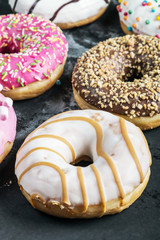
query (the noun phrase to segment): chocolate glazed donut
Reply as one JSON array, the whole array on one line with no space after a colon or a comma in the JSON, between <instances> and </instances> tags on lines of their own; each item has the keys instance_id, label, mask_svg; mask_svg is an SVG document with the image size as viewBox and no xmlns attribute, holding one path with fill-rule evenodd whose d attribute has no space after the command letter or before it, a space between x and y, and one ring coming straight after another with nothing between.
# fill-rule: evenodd
<instances>
[{"instance_id":1,"label":"chocolate glazed donut","mask_svg":"<svg viewBox=\"0 0 160 240\"><path fill-rule=\"evenodd\" d=\"M98 45L82 55L78 60L73 72L72 82L75 99L81 108L91 108L104 110L115 114L121 116L134 123L143 129L149 129L160 125L160 47L160 40L154 37L145 36L141 35L137 36L131 36L127 35L127 36L111 39L99 43Z\"/></svg>"}]
</instances>

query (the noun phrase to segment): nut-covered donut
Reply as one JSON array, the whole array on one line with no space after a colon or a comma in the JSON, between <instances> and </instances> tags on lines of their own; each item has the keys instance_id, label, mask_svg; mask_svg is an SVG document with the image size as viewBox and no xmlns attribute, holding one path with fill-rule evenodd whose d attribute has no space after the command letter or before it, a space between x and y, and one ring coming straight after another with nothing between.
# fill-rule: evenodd
<instances>
[{"instance_id":1,"label":"nut-covered donut","mask_svg":"<svg viewBox=\"0 0 160 240\"><path fill-rule=\"evenodd\" d=\"M14 139L15 139L16 131L16 126L17 120L16 115L12 106L13 102L12 99L4 97L1 93L0 96L0 164L10 151L12 147Z\"/></svg>"},{"instance_id":2,"label":"nut-covered donut","mask_svg":"<svg viewBox=\"0 0 160 240\"><path fill-rule=\"evenodd\" d=\"M0 16L0 85L3 89L2 93L6 96L10 97L14 100L18 100L30 98L38 96L53 86L56 81L62 74L67 54L68 45L64 36L58 27L50 22L42 18L31 15L17 14L6 15Z\"/></svg>"},{"instance_id":3,"label":"nut-covered donut","mask_svg":"<svg viewBox=\"0 0 160 240\"><path fill-rule=\"evenodd\" d=\"M21 190L32 206L44 212L55 216L73 218L84 218L99 217L104 215L117 213L128 207L140 196L147 184L150 173L151 155L147 143L143 134L135 125L118 117L104 111L92 110L80 110L61 113L51 118L40 126L27 137L17 154L15 170ZM81 160L90 160L91 164L85 167L73 165Z\"/></svg>"},{"instance_id":4,"label":"nut-covered donut","mask_svg":"<svg viewBox=\"0 0 160 240\"><path fill-rule=\"evenodd\" d=\"M160 1L158 0L119 0L120 5L116 6L119 13L120 23L123 30L126 34L134 34L132 33L139 34L144 34L148 35L155 36L160 39Z\"/></svg>"},{"instance_id":5,"label":"nut-covered donut","mask_svg":"<svg viewBox=\"0 0 160 240\"><path fill-rule=\"evenodd\" d=\"M67 29L84 25L92 22L99 18L106 10L109 4L110 0L56 0L26 0L28 1L20 0L9 0L9 3L14 13L15 12L20 13L33 14L44 17L44 18L53 22L61 28L63 29Z\"/></svg>"},{"instance_id":6,"label":"nut-covered donut","mask_svg":"<svg viewBox=\"0 0 160 240\"><path fill-rule=\"evenodd\" d=\"M160 40L155 37L139 35L125 35L127 36L110 39L103 42L101 42L90 50L83 54L78 60L73 72L72 82L75 99L82 109L89 108L104 110L118 115L134 123L142 129L149 129L160 125Z\"/></svg>"}]
</instances>

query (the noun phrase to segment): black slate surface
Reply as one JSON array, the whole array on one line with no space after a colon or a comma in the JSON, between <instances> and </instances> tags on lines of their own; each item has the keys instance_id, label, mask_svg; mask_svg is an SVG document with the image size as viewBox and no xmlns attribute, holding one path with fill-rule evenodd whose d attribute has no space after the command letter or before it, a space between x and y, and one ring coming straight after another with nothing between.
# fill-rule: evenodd
<instances>
[{"instance_id":1,"label":"black slate surface","mask_svg":"<svg viewBox=\"0 0 160 240\"><path fill-rule=\"evenodd\" d=\"M153 159L151 178L146 189L140 198L128 209L119 214L112 216L106 216L100 219L82 220L74 220L60 219L46 215L33 209L20 192L14 172L15 155L18 149L27 135L45 120L58 113L68 110L79 109L74 100L71 85L71 74L77 58L85 51L98 43L98 42L110 37L121 36L123 33L119 25L118 15L115 7L117 1L112 1L108 10L98 21L86 26L70 30L64 31L70 46L68 59L63 76L61 78L62 84L59 86L55 85L52 89L37 98L26 101L15 102L14 106L18 119L17 134L14 146L10 154L0 166L0 239L6 240L10 240L14 239L19 240L25 239L30 240L52 239L57 240L78 240L86 238L88 240L96 239L101 240L109 239L110 240L126 240L130 239L139 240L143 239L148 240L160 240L160 147L160 128L144 132L149 144ZM0 14L5 14L12 12L6 0L0 0Z\"/></svg>"}]
</instances>

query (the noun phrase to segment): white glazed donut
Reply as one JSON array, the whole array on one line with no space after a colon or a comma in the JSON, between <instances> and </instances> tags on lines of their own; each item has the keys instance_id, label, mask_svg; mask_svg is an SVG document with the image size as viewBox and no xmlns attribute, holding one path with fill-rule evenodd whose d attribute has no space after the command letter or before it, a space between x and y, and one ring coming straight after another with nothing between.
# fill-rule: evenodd
<instances>
[{"instance_id":1,"label":"white glazed donut","mask_svg":"<svg viewBox=\"0 0 160 240\"><path fill-rule=\"evenodd\" d=\"M140 129L131 123L109 113L103 111L89 110L79 110L75 111L67 112L54 116L40 126L27 137L17 154L15 170L21 190L32 206L49 214L61 217L78 218L83 218L98 217L107 214L111 214L119 212L128 207L140 196L148 181L150 172L151 156L147 143ZM74 163L83 159L93 159L93 163L86 167L74 166Z\"/></svg>"},{"instance_id":2,"label":"white glazed donut","mask_svg":"<svg viewBox=\"0 0 160 240\"><path fill-rule=\"evenodd\" d=\"M119 0L120 5L117 8L119 12L119 15L122 28L126 34L133 32L137 34L144 34L154 36L160 38L160 1L154 0Z\"/></svg>"},{"instance_id":3,"label":"white glazed donut","mask_svg":"<svg viewBox=\"0 0 160 240\"><path fill-rule=\"evenodd\" d=\"M95 20L104 13L109 4L110 0L60 0L56 1L50 0L26 0L28 1L20 0L9 0L9 4L10 4L13 11L19 13L32 13L36 15L39 15L55 23L64 29L83 25L91 22Z\"/></svg>"}]
</instances>

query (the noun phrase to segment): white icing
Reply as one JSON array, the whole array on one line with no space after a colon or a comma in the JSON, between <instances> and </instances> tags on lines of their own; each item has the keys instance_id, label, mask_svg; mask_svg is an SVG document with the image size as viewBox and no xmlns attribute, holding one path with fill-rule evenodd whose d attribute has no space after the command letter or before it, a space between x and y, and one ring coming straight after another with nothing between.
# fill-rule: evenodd
<instances>
[{"instance_id":1,"label":"white icing","mask_svg":"<svg viewBox=\"0 0 160 240\"><path fill-rule=\"evenodd\" d=\"M103 150L112 160L118 173L123 190L125 194L129 193L140 184L140 176L134 160L131 155L121 133L120 125L118 117L104 111L84 110L79 110L77 111L65 112L50 119L41 125L39 129L36 130L27 137L25 141L26 142L36 136L47 134L62 137L68 141L72 146L75 152L75 159L72 159L71 149L66 144L59 140L54 138L38 138L28 143L17 153L16 166L16 174L18 179L28 166L29 168L33 163L44 162L52 163L61 168L66 178L68 198L72 206L79 204L83 204L81 189L79 180L77 174L77 167L70 164L71 162L80 157L86 155L91 158L100 175L101 180L104 192L105 200L117 199L120 195L116 182L111 169L105 159L97 155L96 145L97 143L97 137L95 129L90 123L80 120L69 120L61 122L55 122L45 126L43 125L57 119L61 119L69 117L84 117L90 119L96 119L103 131ZM35 193L40 195L45 200L51 199L63 205L62 200L62 185L60 177L57 171L47 166L37 166L26 172L21 179L20 183L27 193L31 195ZM129 122L125 121L128 135L136 152L138 158L144 175L145 176L149 168L150 161L150 157L142 135L137 127ZM87 195L88 204L99 204L101 201L96 178L90 166L81 168L84 180L85 187ZM45 147L50 148L63 156L67 162L65 162L63 158L57 154L48 150L40 149L32 152L21 161L21 158L25 156L28 152L39 147Z\"/></svg>"},{"instance_id":2,"label":"white icing","mask_svg":"<svg viewBox=\"0 0 160 240\"><path fill-rule=\"evenodd\" d=\"M142 6L142 3L145 1L139 0L126 0L128 1L122 0L120 7L122 10L123 11L119 12L120 20L121 21L128 27L132 27L132 24L136 24L136 28L132 28L133 32L143 34L154 36L158 34L160 38L160 30L159 25L160 27L160 21L156 20L156 18L160 13L160 7L157 7L160 5L160 1L158 0L157 2L153 0L151 0L147 1L151 3L151 6ZM132 14L128 14L127 20L124 20L124 13L127 12L127 14L130 9L132 12ZM151 22L148 24L146 24L145 21L148 20ZM140 21L135 20L138 16L140 19ZM155 8L155 12L152 12L152 8ZM124 6L124 2L127 2L126 6L125 4Z\"/></svg>"},{"instance_id":3,"label":"white icing","mask_svg":"<svg viewBox=\"0 0 160 240\"><path fill-rule=\"evenodd\" d=\"M0 85L0 91L4 90L3 89L3 87L1 83Z\"/></svg>"},{"instance_id":4,"label":"white icing","mask_svg":"<svg viewBox=\"0 0 160 240\"><path fill-rule=\"evenodd\" d=\"M59 11L54 21L54 23L63 23L76 22L93 16L96 15L101 8L105 8L109 5L104 1L106 0L81 0L78 2L72 3L67 5ZM51 19L56 11L64 4L69 2L69 0L60 0L56 1L50 0L40 0L37 4L32 13L43 17L47 19ZM35 1L36 0L28 0L26 1L22 0L18 0L18 2L16 6L15 11L19 13L28 13L29 10ZM16 0L9 0L9 4L11 5L12 9Z\"/></svg>"},{"instance_id":5,"label":"white icing","mask_svg":"<svg viewBox=\"0 0 160 240\"><path fill-rule=\"evenodd\" d=\"M5 97L4 98L2 102L0 102L0 120L5 121L8 119L8 114L9 114L8 110L13 106L13 100L11 98Z\"/></svg>"},{"instance_id":6,"label":"white icing","mask_svg":"<svg viewBox=\"0 0 160 240\"><path fill-rule=\"evenodd\" d=\"M0 120L5 121L8 119L8 108L4 106L0 106Z\"/></svg>"},{"instance_id":7,"label":"white icing","mask_svg":"<svg viewBox=\"0 0 160 240\"><path fill-rule=\"evenodd\" d=\"M6 97L6 99L5 97L2 103L2 105L7 107L10 108L13 106L13 100L10 98Z\"/></svg>"}]
</instances>

